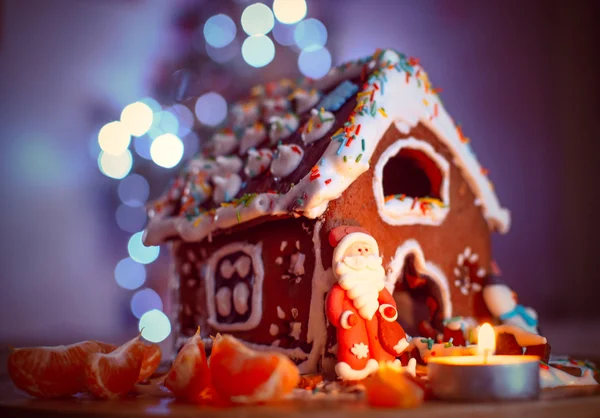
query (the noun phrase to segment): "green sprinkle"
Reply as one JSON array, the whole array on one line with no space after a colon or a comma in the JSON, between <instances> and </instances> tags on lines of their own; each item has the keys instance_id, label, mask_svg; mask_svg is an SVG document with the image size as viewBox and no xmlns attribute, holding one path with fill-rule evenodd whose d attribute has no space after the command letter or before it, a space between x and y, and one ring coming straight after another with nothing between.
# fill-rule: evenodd
<instances>
[{"instance_id":1,"label":"green sprinkle","mask_svg":"<svg viewBox=\"0 0 600 418\"><path fill-rule=\"evenodd\" d=\"M361 159L363 154L361 154L363 153L359 154L355 161L358 163Z\"/></svg>"},{"instance_id":2,"label":"green sprinkle","mask_svg":"<svg viewBox=\"0 0 600 418\"><path fill-rule=\"evenodd\" d=\"M345 154L343 157L344 162L347 162L347 157Z\"/></svg>"},{"instance_id":3,"label":"green sprinkle","mask_svg":"<svg viewBox=\"0 0 600 418\"><path fill-rule=\"evenodd\" d=\"M237 219L238 223L241 223L241 215L239 211L239 210L236 211Z\"/></svg>"},{"instance_id":4,"label":"green sprinkle","mask_svg":"<svg viewBox=\"0 0 600 418\"><path fill-rule=\"evenodd\" d=\"M365 140L363 137L361 140L362 150L365 151Z\"/></svg>"}]
</instances>

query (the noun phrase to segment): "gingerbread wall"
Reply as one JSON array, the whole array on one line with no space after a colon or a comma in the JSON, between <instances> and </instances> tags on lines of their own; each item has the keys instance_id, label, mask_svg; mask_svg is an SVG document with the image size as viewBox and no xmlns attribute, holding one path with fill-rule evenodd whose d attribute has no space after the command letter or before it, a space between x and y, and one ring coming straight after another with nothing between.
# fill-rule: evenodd
<instances>
[{"instance_id":1,"label":"gingerbread wall","mask_svg":"<svg viewBox=\"0 0 600 418\"><path fill-rule=\"evenodd\" d=\"M491 252L490 231L480 209L476 204L476 198L457 167L453 163L453 159L448 149L439 142L436 136L421 123L406 134L400 133L396 127L392 124L378 145L371 160L371 169L360 176L343 194L339 199L331 202L325 215L325 222L321 234L324 268L331 267L332 249L327 243L327 235L331 229L342 224L360 225L368 230L378 242L384 262L384 268L388 266L397 248L410 239L416 240L422 249L425 259L439 267L447 279L453 306L452 316L460 316L487 315L480 292L468 288L467 295L461 293L462 281L455 284L456 278L455 271L457 267L459 255L468 247L478 255L477 264L488 272L490 268ZM428 143L450 163L449 189L450 209L444 221L439 226L427 225L411 225L395 226L387 224L379 216L373 190L374 167L385 149L399 139L413 137Z\"/></svg>"},{"instance_id":2,"label":"gingerbread wall","mask_svg":"<svg viewBox=\"0 0 600 418\"><path fill-rule=\"evenodd\" d=\"M200 324L203 336L214 335L218 332L225 332L256 344L271 345L278 339L277 346L286 349L300 348L307 354L310 350L310 344L306 344L306 337L314 266L313 237L314 220L289 218L258 224L248 228L217 236L210 242L206 240L200 243L187 243L179 241L173 244L173 250L179 282L178 294L176 298L180 300L179 312L180 336L192 336ZM264 274L262 289L262 314L258 326L246 331L234 331L215 328L208 323L207 288L208 272L207 265L213 254L223 248L235 243L256 245L260 243ZM236 272L228 279L220 278L221 284L234 280L240 280ZM235 259L239 256L234 253L223 258L231 258L228 265L235 265ZM247 314L239 319L248 318Z\"/></svg>"}]
</instances>

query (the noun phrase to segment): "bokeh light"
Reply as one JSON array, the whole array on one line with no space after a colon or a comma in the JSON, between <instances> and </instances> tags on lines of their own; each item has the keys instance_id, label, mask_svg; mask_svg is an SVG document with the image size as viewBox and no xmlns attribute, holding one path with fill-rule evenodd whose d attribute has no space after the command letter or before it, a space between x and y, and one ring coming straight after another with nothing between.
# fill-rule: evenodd
<instances>
[{"instance_id":1,"label":"bokeh light","mask_svg":"<svg viewBox=\"0 0 600 418\"><path fill-rule=\"evenodd\" d=\"M165 168L171 168L178 164L181 160L184 152L184 147L180 138L170 133L166 133L156 138L151 144L150 151L151 157L155 164Z\"/></svg>"},{"instance_id":2,"label":"bokeh light","mask_svg":"<svg viewBox=\"0 0 600 418\"><path fill-rule=\"evenodd\" d=\"M273 29L274 21L273 13L269 7L262 3L255 3L245 8L241 17L241 22L243 30L249 35L265 35Z\"/></svg>"},{"instance_id":3,"label":"bokeh light","mask_svg":"<svg viewBox=\"0 0 600 418\"><path fill-rule=\"evenodd\" d=\"M128 206L137 207L143 206L147 201L149 194L149 184L143 176L134 173L126 177L119 183L118 190L118 195L122 202Z\"/></svg>"},{"instance_id":4,"label":"bokeh light","mask_svg":"<svg viewBox=\"0 0 600 418\"><path fill-rule=\"evenodd\" d=\"M141 157L147 160L151 160L150 149L151 144L153 140L147 136L138 137L134 138L133 143L134 149L137 154Z\"/></svg>"},{"instance_id":5,"label":"bokeh light","mask_svg":"<svg viewBox=\"0 0 600 418\"><path fill-rule=\"evenodd\" d=\"M227 114L227 103L221 95L215 92L209 92L199 97L196 102L195 107L195 115L201 123L210 126L215 126L221 123L225 118Z\"/></svg>"},{"instance_id":6,"label":"bokeh light","mask_svg":"<svg viewBox=\"0 0 600 418\"><path fill-rule=\"evenodd\" d=\"M143 135L149 130L152 125L154 112L146 103L138 101L127 105L123 110L120 118L121 122L130 135L137 136Z\"/></svg>"},{"instance_id":7,"label":"bokeh light","mask_svg":"<svg viewBox=\"0 0 600 418\"><path fill-rule=\"evenodd\" d=\"M168 111L162 111L154 114L154 122L152 126L148 132L148 136L154 139L161 135L168 133L174 134L178 133L179 126L179 122L175 114Z\"/></svg>"},{"instance_id":8,"label":"bokeh light","mask_svg":"<svg viewBox=\"0 0 600 418\"><path fill-rule=\"evenodd\" d=\"M257 35L246 38L242 45L242 55L246 63L247 63L253 67L259 68L267 65L274 59L275 53L275 48L273 43L269 37L262 35Z\"/></svg>"},{"instance_id":9,"label":"bokeh light","mask_svg":"<svg viewBox=\"0 0 600 418\"><path fill-rule=\"evenodd\" d=\"M139 231L145 227L147 219L147 214L144 207L132 207L124 204L120 204L117 209L115 214L117 223L120 229L126 232L133 233Z\"/></svg>"},{"instance_id":10,"label":"bokeh light","mask_svg":"<svg viewBox=\"0 0 600 418\"><path fill-rule=\"evenodd\" d=\"M152 343L159 343L167 338L171 332L171 325L167 316L159 310L152 310L145 313L141 318L139 322L139 329L143 338Z\"/></svg>"},{"instance_id":11,"label":"bokeh light","mask_svg":"<svg viewBox=\"0 0 600 418\"><path fill-rule=\"evenodd\" d=\"M273 37L275 38L276 42L283 46L291 46L295 44L294 36L294 32L297 25L293 24L284 24L277 21L274 26L273 31Z\"/></svg>"},{"instance_id":12,"label":"bokeh light","mask_svg":"<svg viewBox=\"0 0 600 418\"><path fill-rule=\"evenodd\" d=\"M142 286L146 279L146 273L145 266L135 261L128 257L119 261L116 266L114 273L117 284L124 289L134 290Z\"/></svg>"},{"instance_id":13,"label":"bokeh light","mask_svg":"<svg viewBox=\"0 0 600 418\"><path fill-rule=\"evenodd\" d=\"M192 128L194 124L194 116L191 110L186 106L182 104L176 104L166 110L177 118L178 122L178 127L177 136L183 137L189 133Z\"/></svg>"},{"instance_id":14,"label":"bokeh light","mask_svg":"<svg viewBox=\"0 0 600 418\"><path fill-rule=\"evenodd\" d=\"M204 37L207 43L212 46L218 48L222 48L232 42L236 35L236 26L233 20L228 16L224 14L219 14L209 18L204 25L203 30Z\"/></svg>"},{"instance_id":15,"label":"bokeh light","mask_svg":"<svg viewBox=\"0 0 600 418\"><path fill-rule=\"evenodd\" d=\"M297 24L295 28L294 33L294 40L296 44L300 49L315 48L325 46L328 35L325 25L320 21L311 17Z\"/></svg>"},{"instance_id":16,"label":"bokeh light","mask_svg":"<svg viewBox=\"0 0 600 418\"><path fill-rule=\"evenodd\" d=\"M305 0L274 0L273 5L273 11L278 21L285 24L291 24L296 23L303 19L306 15L307 11L307 5Z\"/></svg>"},{"instance_id":17,"label":"bokeh light","mask_svg":"<svg viewBox=\"0 0 600 418\"><path fill-rule=\"evenodd\" d=\"M206 52L210 58L219 63L226 63L230 61L238 55L240 51L240 46L239 41L235 40L223 48L216 48L206 44Z\"/></svg>"},{"instance_id":18,"label":"bokeh light","mask_svg":"<svg viewBox=\"0 0 600 418\"><path fill-rule=\"evenodd\" d=\"M320 78L327 74L331 67L332 61L331 56L327 48L322 47L318 48L314 48L304 49L300 54L298 60L298 66L303 75L312 78Z\"/></svg>"},{"instance_id":19,"label":"bokeh light","mask_svg":"<svg viewBox=\"0 0 600 418\"><path fill-rule=\"evenodd\" d=\"M108 123L101 128L98 134L98 142L102 150L105 153L113 155L119 155L123 154L130 144L131 137L126 127L120 121L115 121Z\"/></svg>"},{"instance_id":20,"label":"bokeh light","mask_svg":"<svg viewBox=\"0 0 600 418\"><path fill-rule=\"evenodd\" d=\"M131 308L132 312L137 318L141 318L145 313L155 309L158 310L162 310L163 306L162 301L160 297L153 289L146 288L136 292L133 296L131 300Z\"/></svg>"},{"instance_id":21,"label":"bokeh light","mask_svg":"<svg viewBox=\"0 0 600 418\"><path fill-rule=\"evenodd\" d=\"M113 155L102 151L99 155L98 162L99 167L102 173L108 177L116 179L123 179L130 171L133 164L133 160L131 151L127 150L119 155Z\"/></svg>"},{"instance_id":22,"label":"bokeh light","mask_svg":"<svg viewBox=\"0 0 600 418\"><path fill-rule=\"evenodd\" d=\"M182 140L184 144L184 154L183 159L189 159L195 155L199 151L200 145L200 137L194 132L192 131L186 135Z\"/></svg>"},{"instance_id":23,"label":"bokeh light","mask_svg":"<svg viewBox=\"0 0 600 418\"><path fill-rule=\"evenodd\" d=\"M160 251L160 246L145 246L142 241L143 232L136 232L130 239L128 243L128 253L131 258L139 263L143 264L147 264L151 263L157 259L159 255Z\"/></svg>"}]
</instances>

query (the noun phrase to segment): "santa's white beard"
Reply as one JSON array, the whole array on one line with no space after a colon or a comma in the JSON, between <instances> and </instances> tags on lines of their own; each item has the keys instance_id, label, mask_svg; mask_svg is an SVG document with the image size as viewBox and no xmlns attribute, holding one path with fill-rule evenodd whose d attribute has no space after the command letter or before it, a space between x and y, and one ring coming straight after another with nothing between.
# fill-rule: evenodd
<instances>
[{"instance_id":1,"label":"santa's white beard","mask_svg":"<svg viewBox=\"0 0 600 418\"><path fill-rule=\"evenodd\" d=\"M363 318L367 320L371 320L379 307L378 297L380 292L385 286L385 274L380 257L372 255L373 256L352 256L346 257L335 265L335 273L339 279L338 282L343 289L347 291L347 295L353 302L353 304Z\"/></svg>"}]
</instances>

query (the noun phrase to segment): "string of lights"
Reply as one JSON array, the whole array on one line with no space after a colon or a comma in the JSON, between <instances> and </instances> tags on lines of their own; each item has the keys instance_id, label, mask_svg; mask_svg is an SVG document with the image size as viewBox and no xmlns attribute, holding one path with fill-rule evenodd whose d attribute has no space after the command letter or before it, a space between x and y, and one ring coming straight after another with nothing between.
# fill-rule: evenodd
<instances>
[{"instance_id":1,"label":"string of lights","mask_svg":"<svg viewBox=\"0 0 600 418\"><path fill-rule=\"evenodd\" d=\"M139 321L139 328L146 339L153 342L163 341L171 333L171 325L163 310L163 302L159 294L147 285L147 266L156 261L160 254L160 247L145 247L142 242L143 229L147 220L144 208L150 195L150 184L144 176L132 171L136 159L151 160L156 166L172 170L185 158L196 154L201 140L197 131L220 126L227 119L228 103L218 91L207 91L194 100L186 100L164 107L155 99L146 97L128 105L121 112L120 119L106 123L98 132L98 163L101 173L110 178L118 181L117 192L120 202L116 210L116 220L120 229L131 234L127 246L128 256L118 262L114 271L116 283L123 289L134 292L130 304L131 312ZM307 77L318 78L326 74L332 66L331 54L326 47L328 34L325 25L316 18L307 18L308 8L306 0L273 0L271 7L261 2L250 4L242 10L238 24L226 13L214 14L194 28L190 38L192 52L207 55L219 66L241 58L248 67L263 68L273 62L277 50L276 43L297 53L298 70ZM177 80L175 89L188 87L189 79L184 77ZM196 22L190 18L185 22Z\"/></svg>"}]
</instances>

